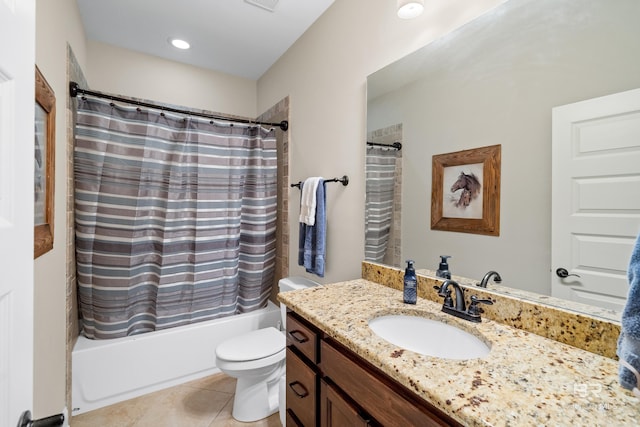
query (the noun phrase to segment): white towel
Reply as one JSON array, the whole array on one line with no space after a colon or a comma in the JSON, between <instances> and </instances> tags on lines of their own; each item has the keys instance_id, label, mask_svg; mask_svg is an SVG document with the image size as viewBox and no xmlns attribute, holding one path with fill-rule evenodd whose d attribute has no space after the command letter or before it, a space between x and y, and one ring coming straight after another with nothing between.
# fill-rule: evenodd
<instances>
[{"instance_id":1,"label":"white towel","mask_svg":"<svg viewBox=\"0 0 640 427\"><path fill-rule=\"evenodd\" d=\"M322 177L311 177L306 179L302 185L302 190L299 221L310 226L314 226L316 213L316 195L318 184Z\"/></svg>"}]
</instances>

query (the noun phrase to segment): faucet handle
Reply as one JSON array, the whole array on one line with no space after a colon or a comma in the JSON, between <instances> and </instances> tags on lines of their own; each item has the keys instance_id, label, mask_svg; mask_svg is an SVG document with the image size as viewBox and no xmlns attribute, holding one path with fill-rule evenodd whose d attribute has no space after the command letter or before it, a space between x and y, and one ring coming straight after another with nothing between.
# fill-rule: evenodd
<instances>
[{"instance_id":1,"label":"faucet handle","mask_svg":"<svg viewBox=\"0 0 640 427\"><path fill-rule=\"evenodd\" d=\"M433 288L437 291L439 296L444 297L444 306L451 307L453 307L453 300L451 296L451 290L447 289L444 294L441 286L435 286L434 284Z\"/></svg>"},{"instance_id":2,"label":"faucet handle","mask_svg":"<svg viewBox=\"0 0 640 427\"><path fill-rule=\"evenodd\" d=\"M475 295L470 296L471 301L470 305L468 309L468 313L472 315L478 315L478 316L484 311L477 305L480 303L489 305L493 305L493 301L489 299L480 299Z\"/></svg>"},{"instance_id":3,"label":"faucet handle","mask_svg":"<svg viewBox=\"0 0 640 427\"><path fill-rule=\"evenodd\" d=\"M452 307L454 306L452 297L451 296L451 290L447 290L446 293L444 300L443 305L447 307Z\"/></svg>"}]
</instances>

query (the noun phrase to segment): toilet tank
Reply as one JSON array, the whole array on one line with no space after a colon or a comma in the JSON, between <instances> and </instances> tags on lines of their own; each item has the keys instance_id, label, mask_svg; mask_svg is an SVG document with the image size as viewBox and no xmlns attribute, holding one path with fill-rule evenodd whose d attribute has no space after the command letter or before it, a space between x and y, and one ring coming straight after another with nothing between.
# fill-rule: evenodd
<instances>
[{"instance_id":1,"label":"toilet tank","mask_svg":"<svg viewBox=\"0 0 640 427\"><path fill-rule=\"evenodd\" d=\"M313 287L320 285L321 284L310 279L303 277L287 277L279 280L279 292L285 292L295 290L308 288ZM286 324L286 307L284 303L280 303L281 312L282 328L284 331Z\"/></svg>"}]
</instances>

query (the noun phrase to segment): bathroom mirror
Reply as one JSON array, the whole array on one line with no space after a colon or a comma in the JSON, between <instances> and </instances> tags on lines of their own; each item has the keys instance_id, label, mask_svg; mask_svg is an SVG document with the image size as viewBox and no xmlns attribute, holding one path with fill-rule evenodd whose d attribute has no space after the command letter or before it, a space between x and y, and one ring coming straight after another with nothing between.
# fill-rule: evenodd
<instances>
[{"instance_id":1,"label":"bathroom mirror","mask_svg":"<svg viewBox=\"0 0 640 427\"><path fill-rule=\"evenodd\" d=\"M552 272L558 267L551 258L552 145L551 130L552 108L640 87L640 2L633 0L509 0L480 17L392 64L370 75L367 80L367 136L377 142L390 142L375 138L388 129L401 127L403 133L398 139L402 144L401 191L398 199L401 218L399 256L381 261L402 268L405 259L415 259L417 269L437 270L439 255L451 255L450 267L452 274L480 280L487 271L496 269L503 277L502 286L547 298L551 293ZM499 236L485 236L430 229L431 181L432 156L499 144L502 150ZM621 261L618 273L624 274L627 259Z\"/></svg>"}]
</instances>

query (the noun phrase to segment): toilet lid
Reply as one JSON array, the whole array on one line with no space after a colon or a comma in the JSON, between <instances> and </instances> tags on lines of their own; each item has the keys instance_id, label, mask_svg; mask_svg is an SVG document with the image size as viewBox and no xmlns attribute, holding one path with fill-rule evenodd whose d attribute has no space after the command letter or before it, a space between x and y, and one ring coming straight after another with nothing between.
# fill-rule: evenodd
<instances>
[{"instance_id":1,"label":"toilet lid","mask_svg":"<svg viewBox=\"0 0 640 427\"><path fill-rule=\"evenodd\" d=\"M227 361L247 361L265 358L283 350L286 346L286 340L283 333L272 326L267 328L255 330L230 339L220 344L216 349L216 356Z\"/></svg>"}]
</instances>

